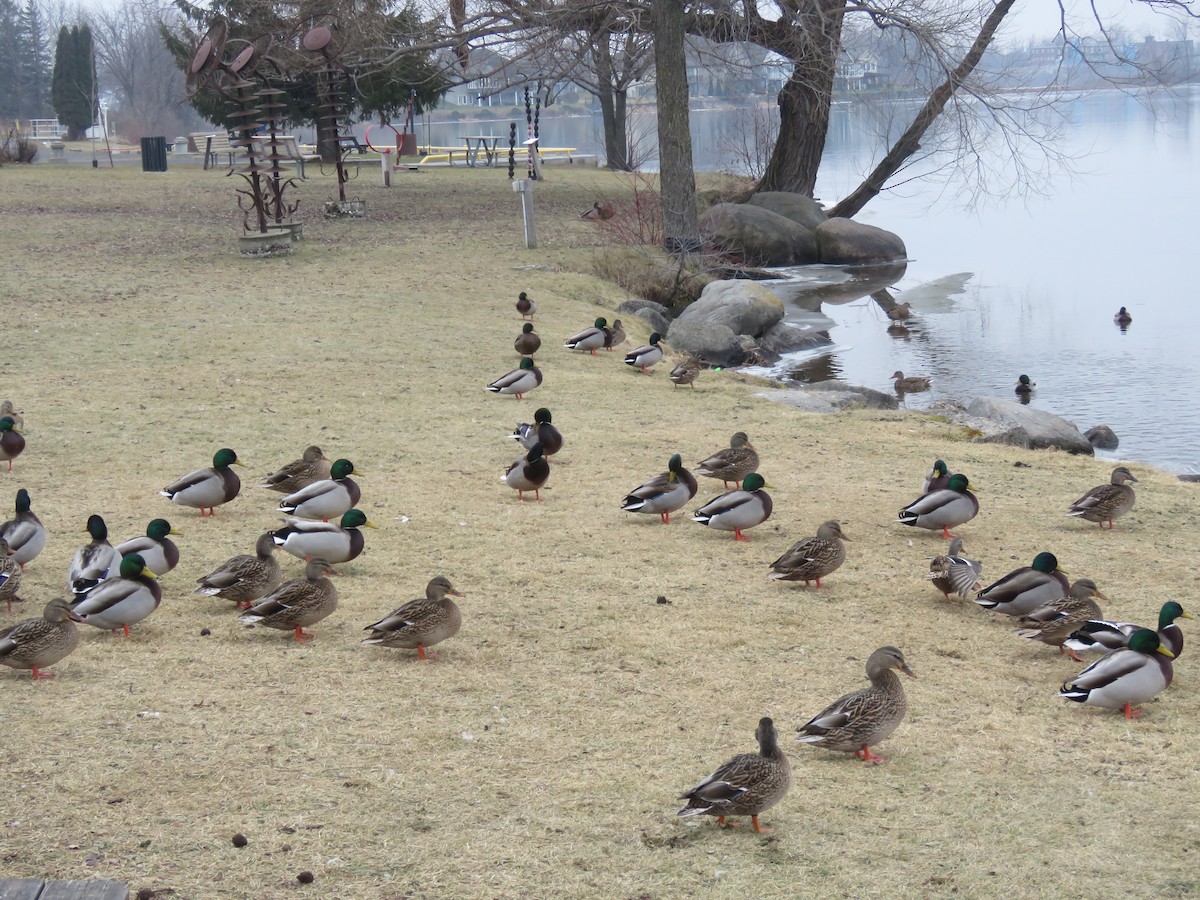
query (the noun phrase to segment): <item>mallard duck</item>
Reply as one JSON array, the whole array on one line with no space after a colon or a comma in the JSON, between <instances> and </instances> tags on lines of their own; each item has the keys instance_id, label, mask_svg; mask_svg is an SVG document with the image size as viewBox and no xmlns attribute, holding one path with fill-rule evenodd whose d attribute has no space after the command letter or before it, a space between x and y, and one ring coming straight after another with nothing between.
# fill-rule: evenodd
<instances>
[{"instance_id":1,"label":"mallard duck","mask_svg":"<svg viewBox=\"0 0 1200 900\"><path fill-rule=\"evenodd\" d=\"M949 527L957 527L973 519L979 512L979 502L970 489L969 480L965 474L957 473L949 478L946 488L930 492L918 498L899 511L897 521L901 524L932 530L941 529L946 540L956 537L949 532Z\"/></svg>"},{"instance_id":2,"label":"mallard duck","mask_svg":"<svg viewBox=\"0 0 1200 900\"><path fill-rule=\"evenodd\" d=\"M93 588L86 597L72 607L79 620L97 628L111 630L121 630L128 638L130 626L142 621L157 609L161 601L161 589L140 555L132 554L122 558L119 569L119 576L110 578Z\"/></svg>"},{"instance_id":3,"label":"mallard duck","mask_svg":"<svg viewBox=\"0 0 1200 900\"><path fill-rule=\"evenodd\" d=\"M282 572L274 553L274 532L267 531L256 540L255 555L239 555L231 558L209 574L197 580L198 587L193 592L198 594L219 597L235 602L239 608L247 609L257 600L274 590L282 581Z\"/></svg>"},{"instance_id":4,"label":"mallard duck","mask_svg":"<svg viewBox=\"0 0 1200 900\"><path fill-rule=\"evenodd\" d=\"M157 518L148 523L145 534L123 542L115 548L120 557L136 553L141 556L146 566L157 577L161 577L176 567L179 561L179 548L168 536L173 535L181 536L181 532L174 531L167 519Z\"/></svg>"},{"instance_id":5,"label":"mallard duck","mask_svg":"<svg viewBox=\"0 0 1200 900\"><path fill-rule=\"evenodd\" d=\"M17 594L21 578L21 569L12 556L6 540L0 537L0 598L6 602L7 612L11 615L13 601L22 602Z\"/></svg>"},{"instance_id":6,"label":"mallard duck","mask_svg":"<svg viewBox=\"0 0 1200 900\"><path fill-rule=\"evenodd\" d=\"M267 476L261 487L285 494L290 494L307 486L313 482L329 478L331 461L326 457L321 449L315 445L310 445L304 450L301 458L287 464L275 472Z\"/></svg>"},{"instance_id":7,"label":"mallard duck","mask_svg":"<svg viewBox=\"0 0 1200 900\"><path fill-rule=\"evenodd\" d=\"M670 524L670 513L682 507L696 495L698 488L697 482L690 472L682 466L681 454L675 454L670 457L667 471L658 475L631 491L623 500L621 509L630 512L659 514L663 524Z\"/></svg>"},{"instance_id":8,"label":"mallard duck","mask_svg":"<svg viewBox=\"0 0 1200 900\"><path fill-rule=\"evenodd\" d=\"M15 420L12 416L5 415L0 418L0 461L7 461L9 473L13 470L12 462L25 448L25 438L18 432Z\"/></svg>"},{"instance_id":9,"label":"mallard duck","mask_svg":"<svg viewBox=\"0 0 1200 900\"><path fill-rule=\"evenodd\" d=\"M819 526L816 536L807 538L796 543L772 564L769 578L784 581L804 581L806 586L811 581L816 581L816 588L820 589L820 579L838 569L845 560L846 552L843 541L852 540L842 532L839 521L829 520Z\"/></svg>"},{"instance_id":10,"label":"mallard duck","mask_svg":"<svg viewBox=\"0 0 1200 900\"><path fill-rule=\"evenodd\" d=\"M607 220L612 218L614 214L614 209L610 204L606 203L594 202L593 206L580 214L580 218L586 220Z\"/></svg>"},{"instance_id":11,"label":"mallard duck","mask_svg":"<svg viewBox=\"0 0 1200 900\"><path fill-rule=\"evenodd\" d=\"M465 595L454 589L449 580L439 575L431 580L426 587L425 597L413 600L401 606L384 618L368 626L364 630L372 632L371 636L362 640L364 644L417 650L419 660L427 660L426 649L455 635L461 627L461 611L450 597L463 598Z\"/></svg>"},{"instance_id":12,"label":"mallard duck","mask_svg":"<svg viewBox=\"0 0 1200 900\"><path fill-rule=\"evenodd\" d=\"M733 434L729 448L721 450L699 462L696 469L696 475L720 479L727 489L731 481L735 486L749 474L757 470L760 461L758 453L749 440L745 432L740 431Z\"/></svg>"},{"instance_id":13,"label":"mallard duck","mask_svg":"<svg viewBox=\"0 0 1200 900\"><path fill-rule=\"evenodd\" d=\"M608 328L606 334L606 340L604 345L607 350L611 351L621 344L624 343L627 337L626 332L620 319L615 319L611 327Z\"/></svg>"},{"instance_id":14,"label":"mallard duck","mask_svg":"<svg viewBox=\"0 0 1200 900\"><path fill-rule=\"evenodd\" d=\"M1051 602L1066 597L1070 587L1066 573L1058 568L1058 561L1054 554L1040 551L1035 557L1030 566L1018 568L979 592L974 601L984 608L1015 617L1027 615L1034 610Z\"/></svg>"},{"instance_id":15,"label":"mallard duck","mask_svg":"<svg viewBox=\"0 0 1200 900\"><path fill-rule=\"evenodd\" d=\"M672 369L669 374L669 378L676 388L681 385L690 385L694 388L694 383L701 371L701 365L700 356L692 355Z\"/></svg>"},{"instance_id":16,"label":"mallard duck","mask_svg":"<svg viewBox=\"0 0 1200 900\"><path fill-rule=\"evenodd\" d=\"M1063 644L1069 649L1078 652L1110 652L1127 646L1130 635L1140 627L1134 623L1107 621L1098 619L1086 622L1075 630ZM1161 607L1157 626L1160 640L1177 658L1182 654L1184 643L1183 633L1175 621L1180 618L1194 618L1175 601L1169 601Z\"/></svg>"},{"instance_id":17,"label":"mallard duck","mask_svg":"<svg viewBox=\"0 0 1200 900\"><path fill-rule=\"evenodd\" d=\"M283 630L293 630L296 642L305 643L313 636L303 628L325 619L337 609L338 597L336 589L326 576L340 574L328 560L319 557L308 561L304 577L289 580L261 599L237 619L241 622Z\"/></svg>"},{"instance_id":18,"label":"mallard duck","mask_svg":"<svg viewBox=\"0 0 1200 900\"><path fill-rule=\"evenodd\" d=\"M110 576L117 573L122 555L108 540L108 530L102 516L92 514L87 521L86 532L93 538L88 544L76 550L70 563L67 579L67 586L76 601L80 600L98 584Z\"/></svg>"},{"instance_id":19,"label":"mallard duck","mask_svg":"<svg viewBox=\"0 0 1200 900\"><path fill-rule=\"evenodd\" d=\"M750 816L755 833L770 831L759 826L758 816L778 803L790 788L791 778L788 758L778 744L778 735L771 718L762 717L754 734L759 745L758 753L739 754L722 763L714 772L693 788L680 796L686 803L676 814L681 817L704 815L715 816L718 825L725 825L728 816Z\"/></svg>"},{"instance_id":20,"label":"mallard duck","mask_svg":"<svg viewBox=\"0 0 1200 900\"><path fill-rule=\"evenodd\" d=\"M358 504L361 496L361 489L349 476L362 475L348 459L338 459L331 465L330 478L314 482L294 493L283 498L278 507L278 511L305 519L320 519L324 521L340 516Z\"/></svg>"},{"instance_id":21,"label":"mallard duck","mask_svg":"<svg viewBox=\"0 0 1200 900\"><path fill-rule=\"evenodd\" d=\"M240 490L240 479L230 466L242 466L235 452L227 447L217 451L213 458L213 466L191 472L165 488L159 493L177 504L200 509L203 519L207 508L209 516L215 516L215 506L229 502L237 496Z\"/></svg>"},{"instance_id":22,"label":"mallard duck","mask_svg":"<svg viewBox=\"0 0 1200 900\"><path fill-rule=\"evenodd\" d=\"M1072 649L1064 644L1074 631L1089 621L1101 619L1102 613L1094 598L1109 600L1097 587L1093 581L1085 578L1076 580L1071 586L1067 596L1039 607L1020 619L1021 627L1014 632L1018 636L1059 647L1060 654L1067 653L1077 662L1085 661Z\"/></svg>"},{"instance_id":23,"label":"mallard duck","mask_svg":"<svg viewBox=\"0 0 1200 900\"><path fill-rule=\"evenodd\" d=\"M30 495L25 488L20 488L16 494L14 519L0 525L0 537L7 542L12 559L23 569L25 565L37 556L45 545L47 537L46 529L31 509Z\"/></svg>"},{"instance_id":24,"label":"mallard duck","mask_svg":"<svg viewBox=\"0 0 1200 900\"><path fill-rule=\"evenodd\" d=\"M911 304L907 302L903 302L893 305L887 312L887 316L889 320L897 322L905 320L912 316Z\"/></svg>"},{"instance_id":25,"label":"mallard duck","mask_svg":"<svg viewBox=\"0 0 1200 900\"><path fill-rule=\"evenodd\" d=\"M533 360L528 357L522 357L518 368L504 375L487 385L486 389L494 393L514 395L517 400L523 399L524 395L540 386L543 379L542 373L535 365Z\"/></svg>"},{"instance_id":26,"label":"mallard duck","mask_svg":"<svg viewBox=\"0 0 1200 900\"><path fill-rule=\"evenodd\" d=\"M517 458L501 477L510 487L518 491L518 499L524 501L523 493L527 491L534 491L536 500L540 503L540 488L547 482L550 472L548 463L544 456L544 447L539 443L535 443L525 456Z\"/></svg>"},{"instance_id":27,"label":"mallard duck","mask_svg":"<svg viewBox=\"0 0 1200 900\"><path fill-rule=\"evenodd\" d=\"M15 669L30 669L34 680L46 680L54 678L54 673L42 670L58 662L74 651L78 643L79 635L75 625L79 618L71 609L69 600L57 597L46 605L42 617L26 619L0 631L0 663Z\"/></svg>"},{"instance_id":28,"label":"mallard duck","mask_svg":"<svg viewBox=\"0 0 1200 900\"><path fill-rule=\"evenodd\" d=\"M1024 395L1026 396L1031 395L1036 384L1030 380L1029 376L1025 374L1021 374L1014 388L1014 392L1018 395Z\"/></svg>"},{"instance_id":29,"label":"mallard duck","mask_svg":"<svg viewBox=\"0 0 1200 900\"><path fill-rule=\"evenodd\" d=\"M1139 483L1126 466L1119 466L1112 471L1109 484L1101 485L1090 490L1071 505L1066 515L1073 517L1079 517L1087 521L1096 522L1102 529L1104 521L1108 521L1109 529L1113 529L1113 520L1120 517L1133 508L1135 500L1135 491L1126 482Z\"/></svg>"},{"instance_id":30,"label":"mallard duck","mask_svg":"<svg viewBox=\"0 0 1200 900\"><path fill-rule=\"evenodd\" d=\"M735 541L749 541L741 532L763 523L770 517L773 507L772 499L763 489L766 483L760 474L752 472L743 479L742 487L723 494L693 512L693 520L708 527L723 531L733 531Z\"/></svg>"},{"instance_id":31,"label":"mallard duck","mask_svg":"<svg viewBox=\"0 0 1200 900\"><path fill-rule=\"evenodd\" d=\"M11 400L7 399L0 402L0 416L6 416L10 417L14 420L16 428L21 431L24 427L24 422L22 414L15 410L14 405Z\"/></svg>"},{"instance_id":32,"label":"mallard duck","mask_svg":"<svg viewBox=\"0 0 1200 900\"><path fill-rule=\"evenodd\" d=\"M597 317L592 326L567 339L564 344L566 348L574 350L585 350L594 356L597 349L604 347L608 339L607 320L602 317Z\"/></svg>"},{"instance_id":33,"label":"mallard duck","mask_svg":"<svg viewBox=\"0 0 1200 900\"><path fill-rule=\"evenodd\" d=\"M1113 317L1115 323L1123 326L1131 324L1132 320L1132 317L1123 305Z\"/></svg>"},{"instance_id":34,"label":"mallard duck","mask_svg":"<svg viewBox=\"0 0 1200 900\"><path fill-rule=\"evenodd\" d=\"M893 670L898 670L911 677L915 677L899 649L893 646L884 646L873 652L867 661L866 671L870 686L840 697L810 721L798 729L797 741L832 750L851 752L862 760L879 764L885 759L871 752L869 747L880 743L892 734L902 721L907 711L907 702L903 686Z\"/></svg>"},{"instance_id":35,"label":"mallard duck","mask_svg":"<svg viewBox=\"0 0 1200 900\"><path fill-rule=\"evenodd\" d=\"M525 322L520 333L514 341L514 348L520 356L532 356L541 347L541 337L534 332L534 326L532 322Z\"/></svg>"},{"instance_id":36,"label":"mallard duck","mask_svg":"<svg viewBox=\"0 0 1200 900\"><path fill-rule=\"evenodd\" d=\"M929 473L926 476L923 483L922 494L927 494L935 491L944 489L948 486L949 480L952 474L943 460L937 459Z\"/></svg>"},{"instance_id":37,"label":"mallard duck","mask_svg":"<svg viewBox=\"0 0 1200 900\"><path fill-rule=\"evenodd\" d=\"M902 371L898 370L892 375L895 391L899 394L923 392L929 390L931 386L931 381L928 377L920 376L912 376L906 377Z\"/></svg>"},{"instance_id":38,"label":"mallard duck","mask_svg":"<svg viewBox=\"0 0 1200 900\"><path fill-rule=\"evenodd\" d=\"M362 527L377 528L359 509L352 509L343 514L338 523L327 523L291 518L285 520L286 526L273 532L273 541L276 546L301 559L322 558L332 563L348 562L361 554L364 546L364 537L358 529Z\"/></svg>"},{"instance_id":39,"label":"mallard duck","mask_svg":"<svg viewBox=\"0 0 1200 900\"><path fill-rule=\"evenodd\" d=\"M519 293L516 303L516 308L522 319L528 318L532 320L537 310L537 303L529 297L525 291Z\"/></svg>"},{"instance_id":40,"label":"mallard duck","mask_svg":"<svg viewBox=\"0 0 1200 900\"><path fill-rule=\"evenodd\" d=\"M640 369L643 375L649 375L648 369L662 360L665 351L660 344L661 336L657 331L650 335L649 344L638 347L625 355L624 360L625 364Z\"/></svg>"},{"instance_id":41,"label":"mallard duck","mask_svg":"<svg viewBox=\"0 0 1200 900\"><path fill-rule=\"evenodd\" d=\"M966 599L971 592L978 589L982 564L963 556L963 540L956 537L951 542L946 553L931 558L928 577L936 588L949 600L952 592L958 594L960 599Z\"/></svg>"},{"instance_id":42,"label":"mallard duck","mask_svg":"<svg viewBox=\"0 0 1200 900\"><path fill-rule=\"evenodd\" d=\"M552 423L552 415L549 408L538 408L534 415L534 422L518 424L511 437L527 449L532 449L534 444L541 443L543 447L543 455L547 457L555 454L562 448L564 441L562 434Z\"/></svg>"},{"instance_id":43,"label":"mallard duck","mask_svg":"<svg viewBox=\"0 0 1200 900\"><path fill-rule=\"evenodd\" d=\"M1150 700L1169 686L1173 678L1172 652L1162 644L1158 635L1147 629L1138 629L1130 636L1128 647L1110 652L1062 685L1059 696L1069 700L1108 709L1123 709L1126 719L1134 718L1142 713L1133 706Z\"/></svg>"}]
</instances>

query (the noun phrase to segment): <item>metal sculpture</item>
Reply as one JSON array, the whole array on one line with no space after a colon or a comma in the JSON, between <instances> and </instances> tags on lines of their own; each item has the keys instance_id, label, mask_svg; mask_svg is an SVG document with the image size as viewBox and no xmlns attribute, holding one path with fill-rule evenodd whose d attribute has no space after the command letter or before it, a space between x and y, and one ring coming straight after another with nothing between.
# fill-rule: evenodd
<instances>
[{"instance_id":1,"label":"metal sculpture","mask_svg":"<svg viewBox=\"0 0 1200 900\"><path fill-rule=\"evenodd\" d=\"M300 43L303 49L321 56L323 63L317 71L320 99L318 107L318 134L325 133L333 136L336 155L335 161L338 180L339 206L344 208L347 203L345 185L348 180L345 158L353 147L343 147L337 137L342 134L343 125L348 126L350 104L348 99L347 88L348 77L334 45L332 27L319 25L307 32Z\"/></svg>"}]
</instances>

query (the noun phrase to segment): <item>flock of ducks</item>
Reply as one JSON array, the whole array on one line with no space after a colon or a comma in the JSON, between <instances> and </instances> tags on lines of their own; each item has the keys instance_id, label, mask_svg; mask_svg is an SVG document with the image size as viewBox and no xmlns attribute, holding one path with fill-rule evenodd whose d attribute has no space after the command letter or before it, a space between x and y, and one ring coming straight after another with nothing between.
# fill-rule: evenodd
<instances>
[{"instance_id":1,"label":"flock of ducks","mask_svg":"<svg viewBox=\"0 0 1200 900\"><path fill-rule=\"evenodd\" d=\"M1064 699L1138 715L1135 707L1165 690L1172 681L1172 662L1184 649L1178 618L1191 618L1177 602L1164 604L1155 630L1104 619L1095 598L1108 599L1089 578L1069 583L1054 554L1045 552L987 587L981 587L982 564L964 556L962 539L949 532L975 518L980 508L967 477L938 460L924 480L920 496L899 511L897 523L941 532L951 546L930 561L928 579L949 600L953 595L1017 620L1016 635L1045 643L1081 662L1082 651L1106 654L1060 687ZM300 458L268 476L261 487L285 494L277 510L286 515L284 527L259 536L253 555L237 555L197 580L196 593L232 601L243 611L238 621L291 631L302 643L312 636L304 630L337 610L334 563L355 559L364 549L360 527L375 527L357 507L362 491L350 476L360 474L348 459L329 460L318 447L309 446ZM90 515L86 527L92 541L73 554L67 578L72 597L51 600L40 618L24 620L0 632L0 664L31 671L34 679L54 677L45 669L69 655L79 643L77 622L125 632L151 614L162 600L157 579L178 566L179 552L168 520L152 519L144 535L113 547L101 516ZM797 742L854 755L871 764L885 761L870 749L894 733L908 709L898 672L915 677L899 648L885 645L871 654L865 665L869 686L843 695L797 729ZM750 817L754 831L764 831L757 817L783 799L791 784L790 766L772 719L764 716L755 733L759 751L734 756L685 794L678 816ZM697 463L696 475L721 480L727 491L694 511L692 520L746 541L742 532L765 522L773 511L756 450L744 432L736 432L727 446ZM462 613L451 598L465 596L440 574L428 583L425 594L366 627L364 644L416 650L420 661L433 657L428 648L457 634ZM848 537L832 519L770 563L768 578L816 585L845 562ZM527 451L501 477L522 498L530 490L537 500L549 476L549 460L565 443L547 408L541 408L510 435ZM23 487L17 492L14 518L0 526L0 594L10 612L23 569L45 546L46 534ZM160 492L171 501L209 516L240 492L237 453L225 447L214 455L212 466L189 473ZM698 494L698 481L674 453L665 471L628 492L620 507L626 512L658 515L664 524ZM1135 476L1119 465L1108 483L1092 489L1070 505L1067 515L1108 526L1133 508ZM521 359L517 368L487 385L489 391L521 398L543 383L532 357L542 344L528 320L513 344ZM591 326L564 341L572 351L612 350L627 338L620 322L597 318ZM25 448L20 414L6 400L0 407L0 459L11 463ZM658 333L623 360L645 374L664 357ZM306 560L305 575L285 582L274 552L278 548ZM693 356L671 372L676 386L694 383L701 365ZM895 372L897 390L927 390L929 380L908 378ZM537 304L522 291L515 306L523 318L533 320ZM1016 392L1032 390L1032 383L1022 374Z\"/></svg>"}]
</instances>

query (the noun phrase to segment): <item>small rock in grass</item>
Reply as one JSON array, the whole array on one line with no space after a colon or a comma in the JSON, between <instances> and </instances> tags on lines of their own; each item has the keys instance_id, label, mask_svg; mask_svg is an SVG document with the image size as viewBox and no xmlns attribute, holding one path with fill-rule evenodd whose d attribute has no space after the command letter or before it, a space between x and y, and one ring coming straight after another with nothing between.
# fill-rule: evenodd
<instances>
[{"instance_id":1,"label":"small rock in grass","mask_svg":"<svg viewBox=\"0 0 1200 900\"><path fill-rule=\"evenodd\" d=\"M300 872L296 877L299 882L303 884L309 884L313 882L315 878L314 874L310 871L306 870Z\"/></svg>"},{"instance_id":2,"label":"small rock in grass","mask_svg":"<svg viewBox=\"0 0 1200 900\"><path fill-rule=\"evenodd\" d=\"M248 838L242 833L237 833L232 838L232 842L235 847L241 848L247 846L248 842Z\"/></svg>"}]
</instances>

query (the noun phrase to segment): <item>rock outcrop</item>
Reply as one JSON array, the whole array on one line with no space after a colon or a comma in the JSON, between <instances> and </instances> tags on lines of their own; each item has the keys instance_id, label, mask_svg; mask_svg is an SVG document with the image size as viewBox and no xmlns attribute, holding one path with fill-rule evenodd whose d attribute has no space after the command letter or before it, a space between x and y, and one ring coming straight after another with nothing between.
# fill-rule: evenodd
<instances>
[{"instance_id":1,"label":"rock outcrop","mask_svg":"<svg viewBox=\"0 0 1200 900\"><path fill-rule=\"evenodd\" d=\"M978 440L985 442L997 442L1033 449L1056 448L1074 454L1093 455L1093 446L1073 423L1054 414L1010 400L992 397L979 397L971 401L966 410L968 416L993 422L1000 426L999 430Z\"/></svg>"},{"instance_id":2,"label":"rock outcrop","mask_svg":"<svg viewBox=\"0 0 1200 900\"><path fill-rule=\"evenodd\" d=\"M827 219L814 230L820 261L826 264L860 265L893 261L903 259L907 256L905 245L898 235L886 230L844 218Z\"/></svg>"},{"instance_id":3,"label":"rock outcrop","mask_svg":"<svg viewBox=\"0 0 1200 900\"><path fill-rule=\"evenodd\" d=\"M700 229L712 245L727 252L736 253L752 264L774 266L818 263L817 242L812 231L784 216L763 207L751 204L720 203L703 212L699 220Z\"/></svg>"}]
</instances>

